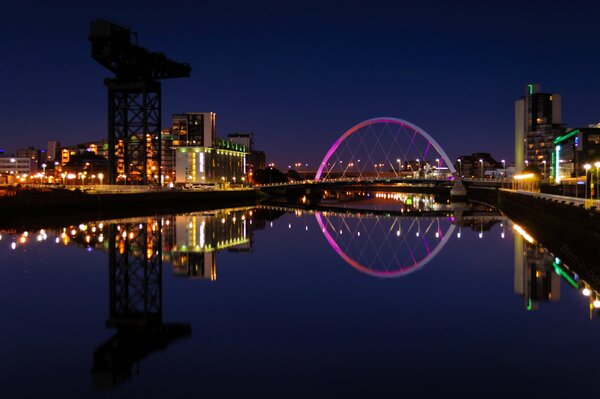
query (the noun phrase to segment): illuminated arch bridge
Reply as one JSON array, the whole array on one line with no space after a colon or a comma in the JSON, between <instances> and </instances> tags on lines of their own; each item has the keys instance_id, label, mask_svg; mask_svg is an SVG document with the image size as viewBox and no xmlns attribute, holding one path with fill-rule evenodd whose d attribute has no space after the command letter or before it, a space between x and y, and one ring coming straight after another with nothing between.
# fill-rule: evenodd
<instances>
[{"instance_id":1,"label":"illuminated arch bridge","mask_svg":"<svg viewBox=\"0 0 600 399\"><path fill-rule=\"evenodd\" d=\"M341 180L386 179L414 178L423 179L448 179L455 174L455 170L450 159L443 149L429 134L419 127L405 120L389 117L379 117L364 121L347 130L330 148L323 159L316 173L315 181Z\"/></svg>"}]
</instances>

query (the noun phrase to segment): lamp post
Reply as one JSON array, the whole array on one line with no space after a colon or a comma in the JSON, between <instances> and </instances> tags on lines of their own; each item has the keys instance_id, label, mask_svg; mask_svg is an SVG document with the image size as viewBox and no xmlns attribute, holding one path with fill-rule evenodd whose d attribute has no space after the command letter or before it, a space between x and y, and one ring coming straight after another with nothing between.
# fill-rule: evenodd
<instances>
[{"instance_id":1,"label":"lamp post","mask_svg":"<svg viewBox=\"0 0 600 399\"><path fill-rule=\"evenodd\" d=\"M584 164L584 168L586 173L585 174L586 179L585 184L585 192L584 199L587 199L587 195L588 189L587 191L588 185L587 181L588 177L588 172L591 168L591 164Z\"/></svg>"},{"instance_id":2,"label":"lamp post","mask_svg":"<svg viewBox=\"0 0 600 399\"><path fill-rule=\"evenodd\" d=\"M396 161L398 164L398 174L396 175L399 175L401 171L401 159L397 158L399 159L396 159Z\"/></svg>"},{"instance_id":3,"label":"lamp post","mask_svg":"<svg viewBox=\"0 0 600 399\"><path fill-rule=\"evenodd\" d=\"M541 180L545 181L546 179L546 162L547 164L546 160L544 160L542 161L543 165L543 179Z\"/></svg>"},{"instance_id":4,"label":"lamp post","mask_svg":"<svg viewBox=\"0 0 600 399\"><path fill-rule=\"evenodd\" d=\"M459 177L463 178L462 177L462 161L459 157L459 159L457 159L457 161L459 165Z\"/></svg>"},{"instance_id":5,"label":"lamp post","mask_svg":"<svg viewBox=\"0 0 600 399\"><path fill-rule=\"evenodd\" d=\"M481 168L481 171L480 178L483 179L483 159L479 159L480 164Z\"/></svg>"},{"instance_id":6,"label":"lamp post","mask_svg":"<svg viewBox=\"0 0 600 399\"><path fill-rule=\"evenodd\" d=\"M596 169L596 187L597 199L599 199L600 201L600 190L598 189L598 185L600 182L600 180L598 174L600 166L600 161L596 161L594 164L594 165Z\"/></svg>"},{"instance_id":7,"label":"lamp post","mask_svg":"<svg viewBox=\"0 0 600 399\"><path fill-rule=\"evenodd\" d=\"M97 176L100 182L100 185L102 185L102 181L104 176L103 173L98 173L98 175Z\"/></svg>"}]
</instances>

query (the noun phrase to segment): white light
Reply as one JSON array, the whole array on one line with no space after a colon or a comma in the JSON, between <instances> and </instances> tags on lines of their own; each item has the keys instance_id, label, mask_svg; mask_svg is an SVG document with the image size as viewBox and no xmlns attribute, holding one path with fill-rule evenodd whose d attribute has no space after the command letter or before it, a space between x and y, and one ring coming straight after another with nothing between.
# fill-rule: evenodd
<instances>
[{"instance_id":1,"label":"white light","mask_svg":"<svg viewBox=\"0 0 600 399\"><path fill-rule=\"evenodd\" d=\"M503 231L501 234L501 238L504 239L505 238L505 234Z\"/></svg>"},{"instance_id":2,"label":"white light","mask_svg":"<svg viewBox=\"0 0 600 399\"><path fill-rule=\"evenodd\" d=\"M481 231L479 234L479 235L480 240L483 236L483 234Z\"/></svg>"},{"instance_id":3,"label":"white light","mask_svg":"<svg viewBox=\"0 0 600 399\"><path fill-rule=\"evenodd\" d=\"M587 287L582 290L582 294L585 296L590 296L591 294L591 290Z\"/></svg>"},{"instance_id":4,"label":"white light","mask_svg":"<svg viewBox=\"0 0 600 399\"><path fill-rule=\"evenodd\" d=\"M461 237L461 233L459 231L457 234L457 238L460 238Z\"/></svg>"},{"instance_id":5,"label":"white light","mask_svg":"<svg viewBox=\"0 0 600 399\"><path fill-rule=\"evenodd\" d=\"M600 300L596 299L593 303L593 306L596 308L600 308Z\"/></svg>"},{"instance_id":6,"label":"white light","mask_svg":"<svg viewBox=\"0 0 600 399\"><path fill-rule=\"evenodd\" d=\"M60 241L59 237L56 237L55 239L55 243L57 243L57 245Z\"/></svg>"},{"instance_id":7,"label":"white light","mask_svg":"<svg viewBox=\"0 0 600 399\"><path fill-rule=\"evenodd\" d=\"M17 245L16 242L12 242L10 246L11 248L11 249L15 250Z\"/></svg>"}]
</instances>

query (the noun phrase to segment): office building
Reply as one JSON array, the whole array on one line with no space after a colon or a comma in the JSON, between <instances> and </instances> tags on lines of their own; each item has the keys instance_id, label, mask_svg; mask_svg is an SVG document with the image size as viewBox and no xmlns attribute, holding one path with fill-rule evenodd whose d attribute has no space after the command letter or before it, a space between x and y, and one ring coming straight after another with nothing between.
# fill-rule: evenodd
<instances>
[{"instance_id":1,"label":"office building","mask_svg":"<svg viewBox=\"0 0 600 399\"><path fill-rule=\"evenodd\" d=\"M582 128L570 129L563 135L558 137L553 141L554 145L554 150L552 158L552 162L553 178L556 183L562 184L564 195L582 196L585 192L585 186L587 178L594 177L592 181L588 183L593 183L597 176L595 164L600 161L600 127ZM597 185L589 184L590 192L593 196L597 197ZM584 167L588 163L591 169L589 176ZM581 190L577 188L578 183L582 185Z\"/></svg>"},{"instance_id":2,"label":"office building","mask_svg":"<svg viewBox=\"0 0 600 399\"><path fill-rule=\"evenodd\" d=\"M48 162L52 163L60 158L60 155L61 145L59 141L48 141L47 146L46 157L45 161Z\"/></svg>"},{"instance_id":3,"label":"office building","mask_svg":"<svg viewBox=\"0 0 600 399\"><path fill-rule=\"evenodd\" d=\"M518 174L528 167L537 168L542 174L544 169L544 162L548 167L551 163L552 152L554 148L553 140L563 134L565 130L562 124L561 107L561 95L554 93L541 93L539 84L528 84L525 96L515 102L515 170ZM546 179L550 174L550 168L546 168Z\"/></svg>"},{"instance_id":4,"label":"office building","mask_svg":"<svg viewBox=\"0 0 600 399\"><path fill-rule=\"evenodd\" d=\"M195 184L238 184L246 182L246 162L245 158L247 153L245 147L239 144L220 139L216 139L212 147L198 146L174 146L175 150L175 170L176 182L180 184L190 183Z\"/></svg>"},{"instance_id":5,"label":"office building","mask_svg":"<svg viewBox=\"0 0 600 399\"><path fill-rule=\"evenodd\" d=\"M246 156L246 167L247 177L248 181L252 181L252 175L254 170L261 169L265 169L266 165L266 156L263 151L259 151L254 149L254 138L253 133L243 133L237 132L228 135L228 140L245 146L248 152Z\"/></svg>"},{"instance_id":6,"label":"office building","mask_svg":"<svg viewBox=\"0 0 600 399\"><path fill-rule=\"evenodd\" d=\"M17 158L29 158L35 161L36 164L40 163L39 161L45 156L43 155L45 151L37 149L33 147L28 147L21 149L17 149L15 154Z\"/></svg>"},{"instance_id":7,"label":"office building","mask_svg":"<svg viewBox=\"0 0 600 399\"><path fill-rule=\"evenodd\" d=\"M191 146L212 147L216 139L216 114L213 112L208 112L198 113L194 112L192 113L174 114L172 117L172 124L171 133L173 136L173 146Z\"/></svg>"},{"instance_id":8,"label":"office building","mask_svg":"<svg viewBox=\"0 0 600 399\"><path fill-rule=\"evenodd\" d=\"M37 164L36 160L30 157L19 157L3 155L0 158L0 174L7 175L25 175L29 176L38 172Z\"/></svg>"},{"instance_id":9,"label":"office building","mask_svg":"<svg viewBox=\"0 0 600 399\"><path fill-rule=\"evenodd\" d=\"M246 182L246 164L247 146L229 140L217 139L216 134L216 117L214 112L205 112L203 113L186 113L173 115L172 126L169 132L163 131L161 135L163 149L161 155L167 159L167 165L163 169L163 183L171 182L174 174L174 181L178 184L240 184ZM252 141L251 137L246 139Z\"/></svg>"},{"instance_id":10,"label":"office building","mask_svg":"<svg viewBox=\"0 0 600 399\"><path fill-rule=\"evenodd\" d=\"M461 177L470 178L482 178L495 176L496 171L499 169L505 169L505 162L499 162L492 157L490 153L474 153L472 154L458 157L457 161L454 166L456 170L460 175Z\"/></svg>"}]
</instances>

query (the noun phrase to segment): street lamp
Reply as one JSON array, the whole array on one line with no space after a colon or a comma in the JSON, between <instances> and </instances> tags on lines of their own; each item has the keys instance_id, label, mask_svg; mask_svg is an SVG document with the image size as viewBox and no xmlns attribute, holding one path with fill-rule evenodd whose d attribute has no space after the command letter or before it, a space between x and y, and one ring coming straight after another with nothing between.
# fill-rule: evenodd
<instances>
[{"instance_id":1,"label":"street lamp","mask_svg":"<svg viewBox=\"0 0 600 399\"><path fill-rule=\"evenodd\" d=\"M599 199L600 201L600 190L598 190L598 184L600 183L598 173L600 166L600 162L598 161L597 160L594 164L594 165L596 168L596 187L597 199Z\"/></svg>"},{"instance_id":2,"label":"street lamp","mask_svg":"<svg viewBox=\"0 0 600 399\"><path fill-rule=\"evenodd\" d=\"M102 181L104 176L103 173L98 173L98 175L97 176L100 182L100 185L102 185Z\"/></svg>"},{"instance_id":3,"label":"street lamp","mask_svg":"<svg viewBox=\"0 0 600 399\"><path fill-rule=\"evenodd\" d=\"M547 179L546 178L546 162L547 164L546 160L544 160L542 161L543 165L543 180Z\"/></svg>"},{"instance_id":4,"label":"street lamp","mask_svg":"<svg viewBox=\"0 0 600 399\"><path fill-rule=\"evenodd\" d=\"M584 198L587 199L587 190L588 184L587 182L588 172L591 168L591 164L584 164L584 168L586 173L585 175L586 179L585 186L585 194Z\"/></svg>"},{"instance_id":5,"label":"street lamp","mask_svg":"<svg viewBox=\"0 0 600 399\"><path fill-rule=\"evenodd\" d=\"M459 164L459 177L462 177L462 161L459 157L459 159L457 159L457 161Z\"/></svg>"},{"instance_id":6,"label":"street lamp","mask_svg":"<svg viewBox=\"0 0 600 399\"><path fill-rule=\"evenodd\" d=\"M483 159L479 159L480 164L481 168L481 179L483 179Z\"/></svg>"},{"instance_id":7,"label":"street lamp","mask_svg":"<svg viewBox=\"0 0 600 399\"><path fill-rule=\"evenodd\" d=\"M399 158L395 161L398 163L398 173L402 172L401 171L401 161Z\"/></svg>"},{"instance_id":8,"label":"street lamp","mask_svg":"<svg viewBox=\"0 0 600 399\"><path fill-rule=\"evenodd\" d=\"M441 167L440 166L440 160L437 158L436 157L437 168Z\"/></svg>"}]
</instances>

